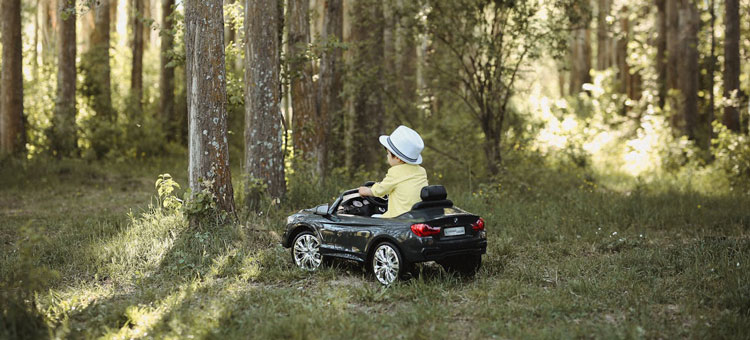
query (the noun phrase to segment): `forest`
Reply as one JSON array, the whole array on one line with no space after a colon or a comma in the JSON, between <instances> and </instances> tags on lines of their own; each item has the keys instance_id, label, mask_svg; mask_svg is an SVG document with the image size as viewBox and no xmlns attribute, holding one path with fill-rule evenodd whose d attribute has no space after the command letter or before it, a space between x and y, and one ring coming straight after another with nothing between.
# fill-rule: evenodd
<instances>
[{"instance_id":1,"label":"forest","mask_svg":"<svg viewBox=\"0 0 750 340\"><path fill-rule=\"evenodd\" d=\"M1 0L0 23L0 338L234 338L285 339L458 338L747 338L750 325L750 186L750 0ZM443 185L454 204L483 217L488 247L475 277L457 276L433 262L418 264L412 278L382 287L365 268L352 261L336 260L311 273L298 269L281 241L289 214L330 202L344 191L384 177L390 166L379 139L403 124L417 131L425 143L421 155L429 183Z\"/></svg>"}]
</instances>

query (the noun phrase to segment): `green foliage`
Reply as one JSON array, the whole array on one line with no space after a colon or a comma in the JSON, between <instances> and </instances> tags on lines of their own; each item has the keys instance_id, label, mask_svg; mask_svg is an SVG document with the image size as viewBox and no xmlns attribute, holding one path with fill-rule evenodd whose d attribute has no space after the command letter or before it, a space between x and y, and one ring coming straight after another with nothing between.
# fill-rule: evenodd
<instances>
[{"instance_id":1,"label":"green foliage","mask_svg":"<svg viewBox=\"0 0 750 340\"><path fill-rule=\"evenodd\" d=\"M170 211L176 211L182 206L182 202L174 193L175 190L180 188L179 184L175 181L170 174L160 174L158 178L155 183L155 187L157 191L159 199L160 206Z\"/></svg>"},{"instance_id":2,"label":"green foliage","mask_svg":"<svg viewBox=\"0 0 750 340\"><path fill-rule=\"evenodd\" d=\"M746 193L750 193L750 140L747 135L732 132L719 122L713 123L715 137L712 141L714 150L715 160L715 165L719 169L728 177L733 188Z\"/></svg>"},{"instance_id":3,"label":"green foliage","mask_svg":"<svg viewBox=\"0 0 750 340\"><path fill-rule=\"evenodd\" d=\"M183 214L191 221L197 221L199 225L204 223L221 224L227 220L228 216L227 212L222 210L218 210L216 206L216 198L211 189L213 181L201 180L200 183L201 190L194 192L190 189L186 190L183 202Z\"/></svg>"}]
</instances>

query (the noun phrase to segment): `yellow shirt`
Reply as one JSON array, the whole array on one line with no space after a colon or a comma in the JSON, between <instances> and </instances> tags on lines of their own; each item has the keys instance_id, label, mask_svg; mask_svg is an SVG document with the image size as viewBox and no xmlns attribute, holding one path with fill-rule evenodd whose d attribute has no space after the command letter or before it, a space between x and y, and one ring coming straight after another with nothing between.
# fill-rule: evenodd
<instances>
[{"instance_id":1,"label":"yellow shirt","mask_svg":"<svg viewBox=\"0 0 750 340\"><path fill-rule=\"evenodd\" d=\"M409 211L414 204L421 201L420 193L422 188L428 185L428 183L425 169L418 165L406 164L399 164L390 168L382 181L373 185L371 189L374 196L381 197L388 195L388 211L381 217L386 218L398 216L405 212Z\"/></svg>"}]
</instances>

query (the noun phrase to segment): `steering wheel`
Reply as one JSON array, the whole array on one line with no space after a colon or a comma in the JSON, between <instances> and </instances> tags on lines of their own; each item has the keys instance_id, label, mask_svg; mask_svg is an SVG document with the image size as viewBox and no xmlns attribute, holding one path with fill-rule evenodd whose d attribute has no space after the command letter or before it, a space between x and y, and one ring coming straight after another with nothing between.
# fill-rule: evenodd
<instances>
[{"instance_id":1,"label":"steering wheel","mask_svg":"<svg viewBox=\"0 0 750 340\"><path fill-rule=\"evenodd\" d=\"M387 208L387 196L388 198L387 194L386 196L382 198L374 196L363 196L364 200L365 199L372 204L376 206L385 207ZM374 181L369 181L364 183L364 186L368 187L372 187L375 183Z\"/></svg>"}]
</instances>

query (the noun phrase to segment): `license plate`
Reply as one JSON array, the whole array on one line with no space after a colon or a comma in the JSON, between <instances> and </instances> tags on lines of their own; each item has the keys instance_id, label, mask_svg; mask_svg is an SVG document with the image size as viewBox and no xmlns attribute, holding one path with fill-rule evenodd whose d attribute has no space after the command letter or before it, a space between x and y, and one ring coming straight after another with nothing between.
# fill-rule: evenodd
<instances>
[{"instance_id":1,"label":"license plate","mask_svg":"<svg viewBox=\"0 0 750 340\"><path fill-rule=\"evenodd\" d=\"M454 227L452 228L448 228L444 229L444 235L447 236L453 236L464 235L465 233L465 228L463 227Z\"/></svg>"}]
</instances>

